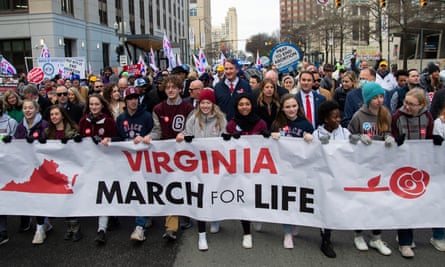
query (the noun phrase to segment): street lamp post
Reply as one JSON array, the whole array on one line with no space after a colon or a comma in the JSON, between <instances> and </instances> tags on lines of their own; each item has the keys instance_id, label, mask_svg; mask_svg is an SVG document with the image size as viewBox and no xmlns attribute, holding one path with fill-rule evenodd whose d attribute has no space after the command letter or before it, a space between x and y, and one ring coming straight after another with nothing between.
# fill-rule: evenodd
<instances>
[{"instance_id":1,"label":"street lamp post","mask_svg":"<svg viewBox=\"0 0 445 267\"><path fill-rule=\"evenodd\" d=\"M126 44L127 39L125 36L125 26L126 26L125 22L115 22L113 26L116 34L119 38L119 45L120 46L116 47L117 59L117 61L121 63L122 66L123 61L121 61L121 57L122 59L124 58L120 56L125 56L124 54L125 54L124 48L125 42ZM126 56L125 59L125 65L127 64L126 60L127 62Z\"/></svg>"}]
</instances>

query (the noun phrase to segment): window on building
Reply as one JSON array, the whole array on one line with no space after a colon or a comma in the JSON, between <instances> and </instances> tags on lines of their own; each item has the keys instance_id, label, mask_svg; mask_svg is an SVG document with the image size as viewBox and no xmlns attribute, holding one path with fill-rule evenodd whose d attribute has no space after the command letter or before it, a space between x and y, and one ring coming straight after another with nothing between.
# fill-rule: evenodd
<instances>
[{"instance_id":1,"label":"window on building","mask_svg":"<svg viewBox=\"0 0 445 267\"><path fill-rule=\"evenodd\" d=\"M1 1L0 2L0 12L15 12L19 11L20 12L24 12L28 10L28 0L3 0Z\"/></svg>"},{"instance_id":2,"label":"window on building","mask_svg":"<svg viewBox=\"0 0 445 267\"><path fill-rule=\"evenodd\" d=\"M61 0L61 10L63 14L68 15L74 16L74 9L73 0Z\"/></svg>"},{"instance_id":3,"label":"window on building","mask_svg":"<svg viewBox=\"0 0 445 267\"><path fill-rule=\"evenodd\" d=\"M116 16L116 22L118 22L118 23L123 21L123 13L122 4L122 0L115 0L115 4L116 12L115 10Z\"/></svg>"},{"instance_id":4,"label":"window on building","mask_svg":"<svg viewBox=\"0 0 445 267\"><path fill-rule=\"evenodd\" d=\"M32 48L30 39L10 39L8 40L0 40L0 50L3 56L16 68L17 72L26 72L25 57L32 57Z\"/></svg>"},{"instance_id":5,"label":"window on building","mask_svg":"<svg viewBox=\"0 0 445 267\"><path fill-rule=\"evenodd\" d=\"M189 16L193 17L191 16L197 16L197 9L195 6L194 8L190 8L189 11Z\"/></svg>"},{"instance_id":6,"label":"window on building","mask_svg":"<svg viewBox=\"0 0 445 267\"><path fill-rule=\"evenodd\" d=\"M145 25L145 13L144 0L141 0L139 1L140 5L140 18L141 30L141 34L146 34Z\"/></svg>"},{"instance_id":7,"label":"window on building","mask_svg":"<svg viewBox=\"0 0 445 267\"><path fill-rule=\"evenodd\" d=\"M111 66L110 63L110 50L109 52L110 44L108 43L102 43L102 54L103 66Z\"/></svg>"},{"instance_id":8,"label":"window on building","mask_svg":"<svg viewBox=\"0 0 445 267\"><path fill-rule=\"evenodd\" d=\"M129 10L129 14L130 30L131 34L135 34L136 33L135 28L135 17L134 10L135 12L134 5L134 0L129 0L128 2Z\"/></svg>"},{"instance_id":9,"label":"window on building","mask_svg":"<svg viewBox=\"0 0 445 267\"><path fill-rule=\"evenodd\" d=\"M107 12L107 0L99 0L99 13L100 23L104 25L108 25Z\"/></svg>"},{"instance_id":10,"label":"window on building","mask_svg":"<svg viewBox=\"0 0 445 267\"><path fill-rule=\"evenodd\" d=\"M152 34L154 33L154 23L153 12L153 8L152 1L149 1L149 21L150 19L149 24L149 33Z\"/></svg>"}]
</instances>

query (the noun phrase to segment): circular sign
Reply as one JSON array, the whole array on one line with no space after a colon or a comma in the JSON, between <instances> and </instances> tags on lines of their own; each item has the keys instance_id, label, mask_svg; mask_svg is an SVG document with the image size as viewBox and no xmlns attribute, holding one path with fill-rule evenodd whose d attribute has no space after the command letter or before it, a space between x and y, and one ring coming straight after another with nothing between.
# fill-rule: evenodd
<instances>
[{"instance_id":1,"label":"circular sign","mask_svg":"<svg viewBox=\"0 0 445 267\"><path fill-rule=\"evenodd\" d=\"M35 83L40 83L44 78L44 74L43 70L39 67L37 67L32 69L31 69L28 74L27 77L28 82Z\"/></svg>"},{"instance_id":2,"label":"circular sign","mask_svg":"<svg viewBox=\"0 0 445 267\"><path fill-rule=\"evenodd\" d=\"M297 66L300 61L302 57L302 53L299 47L293 44L287 43L283 43L276 46L272 49L270 57L272 63L276 65L279 72L282 73L291 72L297 69Z\"/></svg>"},{"instance_id":3,"label":"circular sign","mask_svg":"<svg viewBox=\"0 0 445 267\"><path fill-rule=\"evenodd\" d=\"M270 62L270 59L268 57L264 56L263 56L261 57L260 58L260 62L262 66L268 66Z\"/></svg>"},{"instance_id":4,"label":"circular sign","mask_svg":"<svg viewBox=\"0 0 445 267\"><path fill-rule=\"evenodd\" d=\"M322 5L324 5L328 3L330 1L328 0L317 0L317 4Z\"/></svg>"}]
</instances>

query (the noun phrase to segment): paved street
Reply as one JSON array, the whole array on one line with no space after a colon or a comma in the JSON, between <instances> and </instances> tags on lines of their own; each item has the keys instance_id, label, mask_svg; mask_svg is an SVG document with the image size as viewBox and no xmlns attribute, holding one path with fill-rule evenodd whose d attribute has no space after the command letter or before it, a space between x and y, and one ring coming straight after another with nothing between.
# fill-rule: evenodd
<instances>
[{"instance_id":1,"label":"paved street","mask_svg":"<svg viewBox=\"0 0 445 267\"><path fill-rule=\"evenodd\" d=\"M333 240L337 256L336 260L327 258L319 251L319 230L301 226L299 235L294 239L295 249L287 250L282 247L282 225L264 224L262 233L253 231L254 248L249 250L243 249L241 245L242 230L239 221L223 221L220 233L208 234L209 252L200 252L197 248L197 231L195 227L184 232L177 242L171 243L161 239L163 220L156 219L152 228L147 231L147 240L140 245L132 243L129 239L133 226L133 218L121 218L121 228L108 233L108 243L104 246L98 246L94 243L96 223L96 218L81 218L85 238L76 243L63 240L65 226L62 219L53 219L54 228L48 235L47 241L42 246L33 246L31 243L33 232L17 233L18 218L10 216L8 222L10 241L0 247L0 266L179 266L296 266L444 266L445 254L437 251L429 244L431 230L417 230L415 234L417 248L415 249L416 257L410 260L402 258L396 249L395 231L384 231L383 236L393 250L393 256L382 256L372 249L367 252L359 252L353 246L352 241L353 231L333 231Z\"/></svg>"}]
</instances>

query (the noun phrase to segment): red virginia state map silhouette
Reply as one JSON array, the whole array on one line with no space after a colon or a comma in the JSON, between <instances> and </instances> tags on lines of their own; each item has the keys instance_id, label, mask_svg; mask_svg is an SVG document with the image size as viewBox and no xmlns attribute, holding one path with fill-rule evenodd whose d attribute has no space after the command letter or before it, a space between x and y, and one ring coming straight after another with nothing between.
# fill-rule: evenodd
<instances>
[{"instance_id":1,"label":"red virginia state map silhouette","mask_svg":"<svg viewBox=\"0 0 445 267\"><path fill-rule=\"evenodd\" d=\"M13 181L10 182L0 189L0 191L11 191L20 192L35 193L58 194L73 194L73 189L78 174L74 175L71 184L68 180L68 176L57 171L59 164L58 164L52 160L49 161L45 159L41 166L38 168L34 169L29 181L22 183L17 183Z\"/></svg>"}]
</instances>

